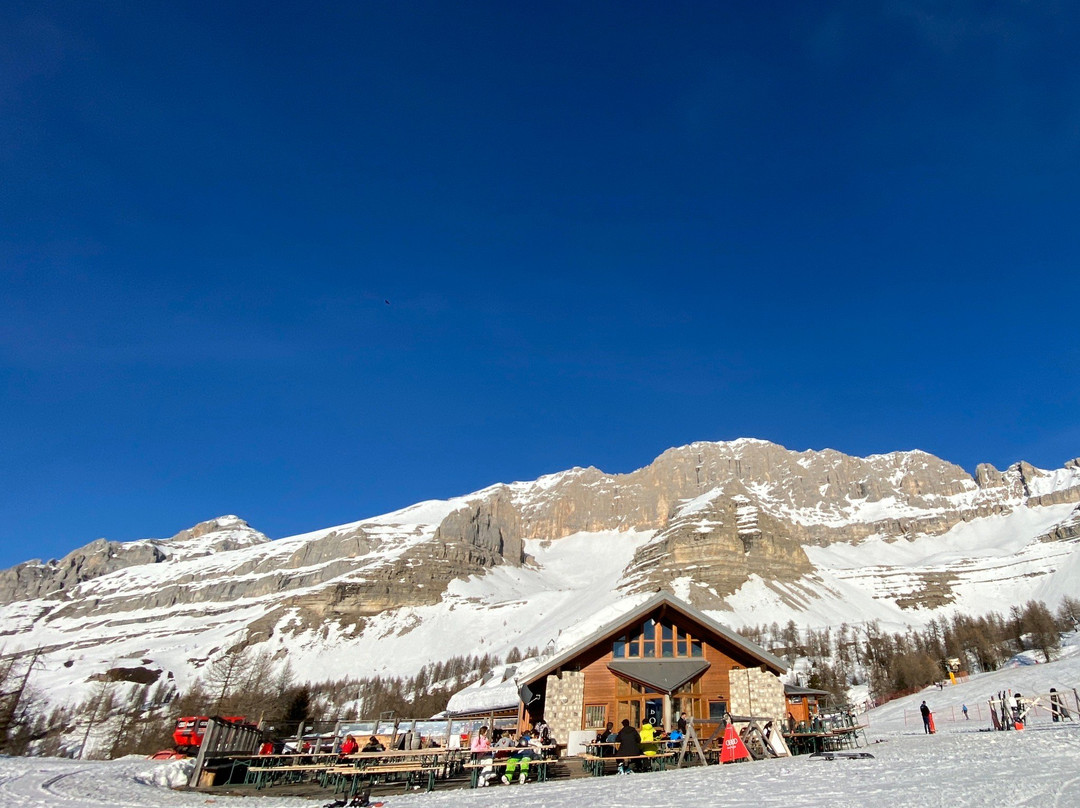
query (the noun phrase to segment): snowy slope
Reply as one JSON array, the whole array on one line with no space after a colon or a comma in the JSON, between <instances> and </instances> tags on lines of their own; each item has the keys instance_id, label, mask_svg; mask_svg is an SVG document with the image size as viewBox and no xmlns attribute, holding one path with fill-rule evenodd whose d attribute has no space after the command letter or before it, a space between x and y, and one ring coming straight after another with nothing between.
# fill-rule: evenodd
<instances>
[{"instance_id":1,"label":"snowy slope","mask_svg":"<svg viewBox=\"0 0 1080 808\"><path fill-rule=\"evenodd\" d=\"M580 508L597 497L615 509L623 496L640 512L669 474L684 481L710 451L717 476L753 462L759 476L712 487L661 506L671 521L704 538L722 522L722 502L730 499L737 536L755 536L765 519L799 530L857 525L858 541L802 544L812 572L793 578L769 579L754 573L732 594L705 609L728 626L794 621L812 627L878 619L890 631L957 611L978 615L1037 598L1054 607L1063 595L1080 596L1080 539L1072 537L1079 512L1071 497L1080 480L1076 464L1051 473L1021 466L998 475L1003 482L982 488L962 471L918 451L853 459L832 451L794 453L766 442L742 440L724 444L697 444L664 453L653 465L631 475L609 476L595 469L576 469L449 500L423 502L393 513L273 541L240 530L231 517L216 519L213 533L152 540L164 558L100 574L61 592L0 605L0 638L5 653L42 647L46 656L34 684L54 699L75 700L88 693L91 675L115 667L146 667L186 688L213 654L252 641L273 653L284 651L300 678L322 679L381 674L411 674L427 663L461 654L504 654L512 648L562 649L602 615L615 616L652 592L629 587L626 570L662 538L663 528L594 529L524 538L524 564L498 564L452 582L426 605L390 607L359 620L322 619L313 623L305 598L325 607L328 592L389 575L407 576L416 552L432 546L446 517L506 493L523 523L548 524ZM677 596L691 598L695 579L691 569L668 583ZM963 519L942 533L925 532L936 519L963 511ZM803 470L824 480L819 493L794 474ZM936 603L925 597L942 580L948 584ZM903 537L884 537L891 521L903 526Z\"/></svg>"},{"instance_id":2,"label":"snowy slope","mask_svg":"<svg viewBox=\"0 0 1080 808\"><path fill-rule=\"evenodd\" d=\"M1043 692L1056 685L1062 691L1080 685L1080 654L1047 664L1004 670L973 678L968 683L899 700L869 713L868 748L874 759L824 762L806 756L621 777L585 778L576 780L390 796L385 801L395 808L494 808L512 803L519 808L613 804L649 805L655 808L682 808L687 805L720 805L803 806L809 808L909 808L1034 805L1064 808L1080 804L1080 722L1055 724L1037 717L1024 732L990 732L986 721L947 718L951 708L967 703L970 709L987 695L1011 688L1026 693ZM0 758L0 804L32 808L98 808L104 804L129 808L196 808L211 802L218 808L267 808L322 804L328 797L312 801L275 797L272 789L255 798L172 791L163 786L175 779L174 764L127 759L114 762ZM939 734L924 736L916 713L923 697L934 706Z\"/></svg>"}]
</instances>

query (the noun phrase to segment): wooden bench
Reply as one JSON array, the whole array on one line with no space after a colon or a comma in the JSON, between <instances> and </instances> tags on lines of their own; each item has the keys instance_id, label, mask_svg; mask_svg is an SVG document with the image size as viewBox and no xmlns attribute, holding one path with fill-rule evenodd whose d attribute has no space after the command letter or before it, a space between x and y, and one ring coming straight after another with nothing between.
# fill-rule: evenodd
<instances>
[{"instance_id":1,"label":"wooden bench","mask_svg":"<svg viewBox=\"0 0 1080 808\"><path fill-rule=\"evenodd\" d=\"M336 794L340 785L344 783L346 779L350 780L349 793L350 799L355 793L360 779L366 779L369 786L374 784L381 777L385 783L397 776L403 776L406 790L410 789L422 776L426 776L427 784L427 791L433 791L437 772L441 771L444 767L405 762L407 763L376 764L360 768L353 766L334 766L326 770L327 781L331 777L338 777L338 783L335 787Z\"/></svg>"},{"instance_id":2,"label":"wooden bench","mask_svg":"<svg viewBox=\"0 0 1080 808\"><path fill-rule=\"evenodd\" d=\"M668 762L675 754L670 752L666 752L653 755L618 755L598 756L585 754L581 756L588 770L595 776L601 776L605 774L606 762L615 761L617 766L630 765L634 762L647 761L652 771L664 771Z\"/></svg>"},{"instance_id":3,"label":"wooden bench","mask_svg":"<svg viewBox=\"0 0 1080 808\"><path fill-rule=\"evenodd\" d=\"M248 766L246 782L250 783L254 780L257 790L262 788L266 785L271 785L279 779L278 775L285 775L285 779L290 779L290 775L298 775L302 777L304 773L324 772L330 764L293 764L277 766Z\"/></svg>"},{"instance_id":4,"label":"wooden bench","mask_svg":"<svg viewBox=\"0 0 1080 808\"><path fill-rule=\"evenodd\" d=\"M470 784L472 788L478 787L480 774L484 769L489 768L497 774L507 766L509 758L487 759L464 763L462 767L470 772ZM530 759L526 772L536 772L536 782L543 782L547 780L548 772L548 765L553 761L543 758ZM520 766L523 761L519 759L519 771L523 771Z\"/></svg>"}]
</instances>

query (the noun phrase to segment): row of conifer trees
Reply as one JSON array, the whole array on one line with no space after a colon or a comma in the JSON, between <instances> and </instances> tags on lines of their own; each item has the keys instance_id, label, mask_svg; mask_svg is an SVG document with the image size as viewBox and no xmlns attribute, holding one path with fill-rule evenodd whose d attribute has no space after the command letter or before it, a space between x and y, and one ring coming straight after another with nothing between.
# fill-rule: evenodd
<instances>
[{"instance_id":1,"label":"row of conifer trees","mask_svg":"<svg viewBox=\"0 0 1080 808\"><path fill-rule=\"evenodd\" d=\"M962 672L994 671L1019 652L1035 651L1049 662L1059 650L1061 633L1080 629L1080 599L1065 597L1054 612L1039 600L1012 607L1007 615L993 613L976 617L961 615L929 621L923 628L891 633L882 629L877 620L862 624L801 630L793 623L744 627L739 633L792 662L802 659L807 669L802 685L832 692L836 703L844 704L849 685L868 684L872 699L878 704L948 678L947 660L959 659Z\"/></svg>"}]
</instances>

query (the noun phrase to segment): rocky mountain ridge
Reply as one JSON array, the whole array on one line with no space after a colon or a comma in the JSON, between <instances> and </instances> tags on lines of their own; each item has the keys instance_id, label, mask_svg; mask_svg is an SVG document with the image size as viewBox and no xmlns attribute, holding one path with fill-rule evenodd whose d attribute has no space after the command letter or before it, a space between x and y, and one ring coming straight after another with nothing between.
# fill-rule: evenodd
<instances>
[{"instance_id":1,"label":"rocky mountain ridge","mask_svg":"<svg viewBox=\"0 0 1080 808\"><path fill-rule=\"evenodd\" d=\"M706 609L724 611L762 581L777 605L813 614L816 599L841 591L822 559L835 547L925 543L975 525L1022 525L1024 553L1037 544L1058 543L1039 556L1045 569L1036 575L1031 557L1023 562L1029 588L1071 554L1080 531L1080 461L1050 472L1020 462L1003 471L981 464L974 475L924 452L899 452L857 459L832 450L795 452L765 441L744 439L725 443L696 443L668 450L637 472L610 475L594 468L576 468L528 482L501 484L452 500L423 503L383 516L272 542L235 516L210 520L168 539L120 543L97 540L53 562L28 562L0 573L0 639L15 647L37 643L58 655L81 649L130 655L136 634L142 657L159 655L153 632L137 628L151 622L181 623L180 641L189 659L203 659L220 646L318 638L356 644L418 630L425 610L436 612L474 601L521 604L508 581L543 578L546 563L536 557L542 547L555 554L564 542L589 556L581 586L588 590L588 562L601 569L614 558L626 558L612 574L615 598L668 588ZM898 613L947 607L965 594L966 580L930 566L883 582L862 582L854 572L836 575L870 592L867 607L887 605ZM482 596L463 596L459 592L482 586L495 589ZM205 637L223 633L227 639L211 648Z\"/></svg>"}]
</instances>

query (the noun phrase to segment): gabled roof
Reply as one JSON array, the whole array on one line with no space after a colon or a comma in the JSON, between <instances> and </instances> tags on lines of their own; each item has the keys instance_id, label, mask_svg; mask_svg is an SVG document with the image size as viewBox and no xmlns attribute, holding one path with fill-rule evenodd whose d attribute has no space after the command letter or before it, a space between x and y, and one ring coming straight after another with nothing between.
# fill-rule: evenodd
<instances>
[{"instance_id":1,"label":"gabled roof","mask_svg":"<svg viewBox=\"0 0 1080 808\"><path fill-rule=\"evenodd\" d=\"M803 687L795 685L785 684L784 689L786 696L831 696L830 692L828 691Z\"/></svg>"},{"instance_id":2,"label":"gabled roof","mask_svg":"<svg viewBox=\"0 0 1080 808\"><path fill-rule=\"evenodd\" d=\"M627 659L614 660L608 664L609 669L626 678L664 693L671 693L709 668L711 663L701 658L681 659L657 659Z\"/></svg>"},{"instance_id":3,"label":"gabled roof","mask_svg":"<svg viewBox=\"0 0 1080 808\"><path fill-rule=\"evenodd\" d=\"M661 606L667 606L704 627L778 673L787 671L787 663L749 640L734 632L668 592L661 591L638 605L570 647L518 679L519 684L528 684L536 681L570 661L584 650L606 639L614 636Z\"/></svg>"}]
</instances>

